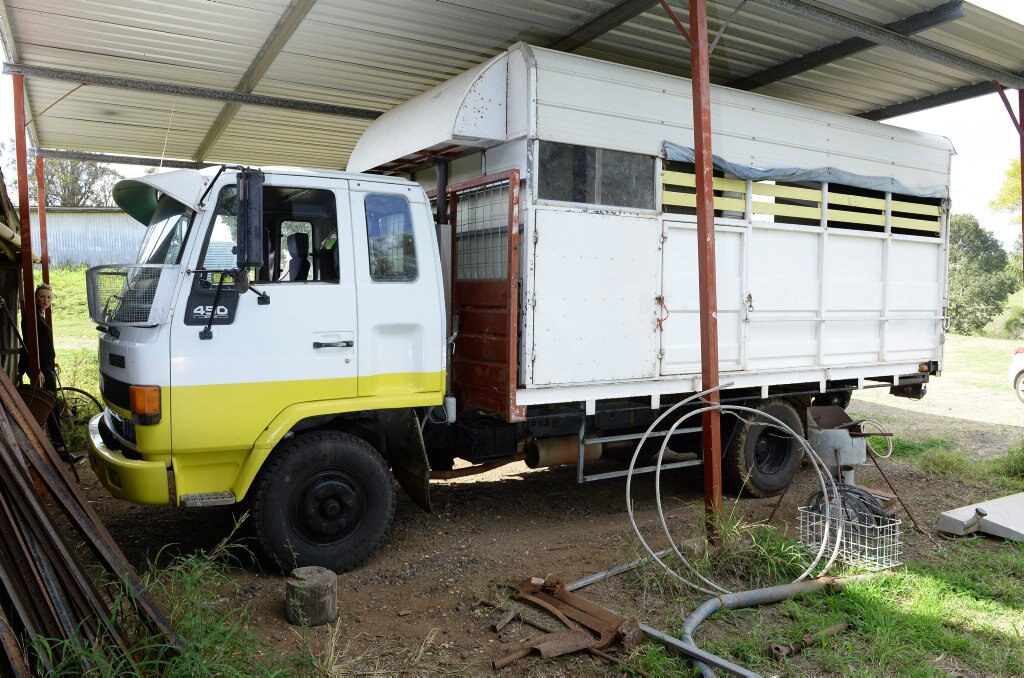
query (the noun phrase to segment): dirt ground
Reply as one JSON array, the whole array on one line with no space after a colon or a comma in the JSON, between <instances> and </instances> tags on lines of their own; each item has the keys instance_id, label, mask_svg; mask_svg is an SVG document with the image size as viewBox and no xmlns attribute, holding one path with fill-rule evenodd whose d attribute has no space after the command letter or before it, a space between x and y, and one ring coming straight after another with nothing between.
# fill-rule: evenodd
<instances>
[{"instance_id":1,"label":"dirt ground","mask_svg":"<svg viewBox=\"0 0 1024 678\"><path fill-rule=\"evenodd\" d=\"M509 653L537 632L513 622L501 634L489 630L494 612L473 606L477 598L504 599L503 586L529 577L555 574L569 581L635 558L638 544L627 518L623 479L576 485L574 467L532 471L519 463L473 478L432 484L434 514L423 513L401 492L393 528L384 546L362 568L339 576L340 613L334 665L336 674L413 675L432 674L481 675L491 673L490 662ZM923 402L911 402L875 392L855 400L849 411L857 417L878 419L901 437L950 437L965 454L985 458L1003 453L1024 436L1024 409L1008 389L1001 399L988 392L978 395L936 386ZM132 562L140 568L169 543L169 553L212 548L231 528L231 516L225 509L187 510L135 506L110 497L87 468L83 470L83 486L89 498ZM252 611L252 625L265 642L261 651L273 657L302 650L301 635L284 620L285 578L252 566L237 569L237 588L229 594ZM954 482L929 480L920 471L890 463L886 471L920 523L931 531L940 512L980 498L978 489ZM635 575L624 575L582 590L583 594L609 608L638 615L641 621L671 633L686 610L674 609ZM698 468L667 472L663 480L663 504L677 537L686 537L701 520L702 476ZM503 671L508 675L619 675L612 664L585 656L553 661L526 659ZM636 517L657 549L666 543L657 528L652 474L633 482ZM773 523L796 531L797 507L815 487L810 471L805 468L782 501ZM743 500L735 505L746 521L766 520L777 500ZM936 546L925 536L905 530L905 557L932 554ZM866 466L857 481L875 487L885 486L875 469ZM593 467L594 472L612 467L603 460Z\"/></svg>"}]
</instances>

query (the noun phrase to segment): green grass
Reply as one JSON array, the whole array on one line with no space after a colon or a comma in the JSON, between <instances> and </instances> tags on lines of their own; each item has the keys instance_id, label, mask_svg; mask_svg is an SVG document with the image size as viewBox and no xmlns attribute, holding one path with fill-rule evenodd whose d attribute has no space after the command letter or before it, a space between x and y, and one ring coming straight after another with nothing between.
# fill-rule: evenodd
<instances>
[{"instance_id":1,"label":"green grass","mask_svg":"<svg viewBox=\"0 0 1024 678\"><path fill-rule=\"evenodd\" d=\"M940 551L925 551L899 569L847 585L837 594L809 594L774 606L717 612L697 631L698 646L764 675L808 675L830 673L859 676L892 675L1024 675L1024 544L971 537L941 543ZM737 527L728 533L729 540L740 545L698 565L700 570L736 590L789 581L807 560L794 541L765 526ZM964 458L949 439L935 437L922 440L894 439L893 463L913 464L931 475L956 478L971 484L1013 492L1024 491L1024 442L1002 458L977 462ZM630 658L633 663L653 675L693 675L687 663L653 643L639 647ZM800 655L775 662L768 654L769 643L788 644L841 622L850 623L850 630L804 650ZM709 596L678 588L664 588L665 607L683 611L664 631L678 634L683 617Z\"/></svg>"},{"instance_id":2,"label":"green grass","mask_svg":"<svg viewBox=\"0 0 1024 678\"><path fill-rule=\"evenodd\" d=\"M896 438L894 442L893 458L905 459L931 476L957 479L977 485L987 485L1008 493L1024 492L1024 441L1004 456L986 460L971 460L955 449L951 441L939 438L935 438L919 441L910 441Z\"/></svg>"},{"instance_id":3,"label":"green grass","mask_svg":"<svg viewBox=\"0 0 1024 678\"><path fill-rule=\"evenodd\" d=\"M95 329L95 324L88 316L85 267L59 267L50 270L50 283L53 287L54 297L52 310L55 344L58 349L80 349L89 348L95 351L98 333ZM37 284L42 280L38 271L36 277Z\"/></svg>"},{"instance_id":4,"label":"green grass","mask_svg":"<svg viewBox=\"0 0 1024 678\"><path fill-rule=\"evenodd\" d=\"M184 651L176 653L163 637L147 636L133 614L133 607L126 598L120 598L116 613L124 629L137 631L130 648L135 664L107 655L102 648L90 647L79 638L64 640L38 638L33 641L33 652L51 659L52 668L46 672L40 663L36 667L38 675L59 676L253 676L317 675L319 661L308 643L302 651L285 660L260 651L260 640L249 624L249 613L247 608L231 604L234 583L228 565L248 555L236 545L229 545L230 537L208 553L202 551L174 558L168 566L158 569L152 566L143 578L150 594L166 613L184 642Z\"/></svg>"},{"instance_id":5,"label":"green grass","mask_svg":"<svg viewBox=\"0 0 1024 678\"><path fill-rule=\"evenodd\" d=\"M1015 347L1020 346L1020 341L946 334L946 339L942 380L947 379L974 387L1004 394L1007 390L1007 370Z\"/></svg>"},{"instance_id":6,"label":"green grass","mask_svg":"<svg viewBox=\"0 0 1024 678\"><path fill-rule=\"evenodd\" d=\"M886 675L941 675L952 673L975 675L1024 675L1024 545L1007 542L995 545L984 540L970 539L947 543L942 552L923 561L906 564L902 569L846 584L839 593L812 593L772 606L715 613L698 631L696 639L700 647L764 675L801 675L823 673L863 676ZM686 663L654 645L643 645L631 658L641 669L656 675L689 675ZM789 644L840 622L850 623L850 630L804 650L799 656L776 661L768 656L769 643Z\"/></svg>"}]
</instances>

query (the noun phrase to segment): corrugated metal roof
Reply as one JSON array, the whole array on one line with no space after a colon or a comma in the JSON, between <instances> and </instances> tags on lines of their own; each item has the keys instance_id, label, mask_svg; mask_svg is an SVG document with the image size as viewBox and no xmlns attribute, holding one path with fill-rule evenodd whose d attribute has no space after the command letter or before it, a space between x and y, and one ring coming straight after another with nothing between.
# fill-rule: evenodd
<instances>
[{"instance_id":1,"label":"corrugated metal roof","mask_svg":"<svg viewBox=\"0 0 1024 678\"><path fill-rule=\"evenodd\" d=\"M254 94L346 106L382 112L483 61L520 40L543 46L552 44L621 4L616 0L318 0L255 86ZM280 21L298 0L0 0L7 59L19 64L234 91ZM343 167L367 120L244 104L221 132L214 134L205 158L196 157L225 104L216 101L90 85L71 93L32 123L33 144L42 148L215 161ZM761 93L849 114L860 114L985 81L984 77L887 47L877 46L756 89ZM852 37L846 30L761 2L743 2L711 58L712 82L726 84ZM643 12L575 50L578 54L680 75L688 75L690 50L655 0ZM1024 72L1024 27L965 2L963 17L914 34L916 41L1015 73ZM881 26L939 7L937 0L818 0L809 4ZM73 89L76 83L28 77L26 87L29 115L42 111ZM712 36L741 4L741 0L708 0L709 25Z\"/></svg>"}]
</instances>

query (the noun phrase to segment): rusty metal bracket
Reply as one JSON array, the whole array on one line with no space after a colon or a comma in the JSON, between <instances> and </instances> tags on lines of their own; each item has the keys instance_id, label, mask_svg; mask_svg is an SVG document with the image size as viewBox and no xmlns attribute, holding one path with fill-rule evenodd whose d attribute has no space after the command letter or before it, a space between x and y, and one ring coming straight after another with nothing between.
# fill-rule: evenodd
<instances>
[{"instance_id":1,"label":"rusty metal bracket","mask_svg":"<svg viewBox=\"0 0 1024 678\"><path fill-rule=\"evenodd\" d=\"M772 657L777 661L785 657L797 655L804 649L818 643L825 638L838 635L846 631L850 626L846 621L832 626L813 634L805 635L801 640L789 645L779 644L770 644L769 650Z\"/></svg>"},{"instance_id":2,"label":"rusty metal bracket","mask_svg":"<svg viewBox=\"0 0 1024 678\"><path fill-rule=\"evenodd\" d=\"M532 579L523 581L513 595L516 599L528 602L548 611L571 629L574 621L600 636L594 647L604 649L619 639L627 649L632 649L642 640L643 636L635 617L626 618L615 614L581 596L568 591L563 580L555 576L549 576L546 580Z\"/></svg>"}]
</instances>

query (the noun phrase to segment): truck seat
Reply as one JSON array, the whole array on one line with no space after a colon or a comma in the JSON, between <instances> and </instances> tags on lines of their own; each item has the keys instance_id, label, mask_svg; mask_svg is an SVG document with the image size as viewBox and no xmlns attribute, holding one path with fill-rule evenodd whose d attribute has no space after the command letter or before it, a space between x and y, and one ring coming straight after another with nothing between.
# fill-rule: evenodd
<instances>
[{"instance_id":1,"label":"truck seat","mask_svg":"<svg viewBox=\"0 0 1024 678\"><path fill-rule=\"evenodd\" d=\"M310 263L308 259L309 251L309 238L307 233L295 233L287 236L287 246L289 255L288 270L281 278L282 281L305 281L309 275Z\"/></svg>"}]
</instances>

